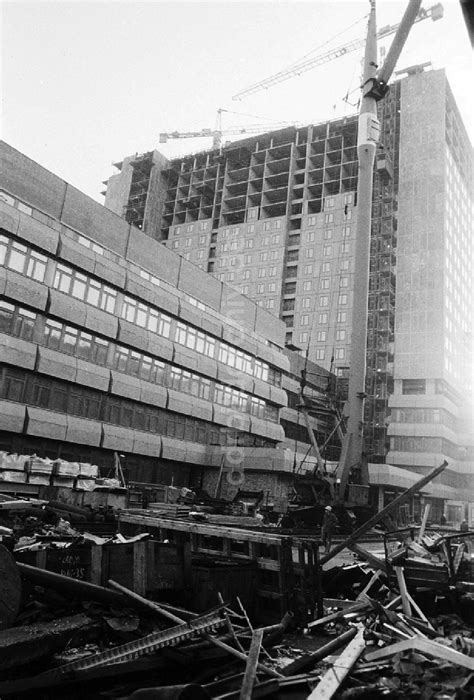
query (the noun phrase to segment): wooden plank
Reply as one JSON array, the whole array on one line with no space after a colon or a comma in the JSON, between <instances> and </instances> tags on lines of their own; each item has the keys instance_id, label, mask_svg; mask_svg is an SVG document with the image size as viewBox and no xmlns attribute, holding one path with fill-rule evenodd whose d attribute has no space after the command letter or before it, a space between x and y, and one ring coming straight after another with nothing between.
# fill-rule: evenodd
<instances>
[{"instance_id":1,"label":"wooden plank","mask_svg":"<svg viewBox=\"0 0 474 700\"><path fill-rule=\"evenodd\" d=\"M402 567L394 567L395 572L397 577L398 585L401 597L402 609L405 615L411 618L412 612L410 602L408 597L408 593Z\"/></svg>"},{"instance_id":2,"label":"wooden plank","mask_svg":"<svg viewBox=\"0 0 474 700\"><path fill-rule=\"evenodd\" d=\"M102 562L103 548L101 545L97 545L93 544L91 548L91 561L90 578L90 582L96 585L102 585Z\"/></svg>"},{"instance_id":3,"label":"wooden plank","mask_svg":"<svg viewBox=\"0 0 474 700\"><path fill-rule=\"evenodd\" d=\"M429 503L425 505L421 526L417 536L417 542L419 543L421 542L424 535L430 510L431 504Z\"/></svg>"},{"instance_id":4,"label":"wooden plank","mask_svg":"<svg viewBox=\"0 0 474 700\"><path fill-rule=\"evenodd\" d=\"M361 627L352 641L347 646L334 663L323 676L321 680L308 697L307 700L330 700L335 694L366 646L364 638L364 628Z\"/></svg>"},{"instance_id":5,"label":"wooden plank","mask_svg":"<svg viewBox=\"0 0 474 700\"><path fill-rule=\"evenodd\" d=\"M263 636L263 630L258 629L253 631L251 643L250 647L244 676L240 693L239 700L251 700L253 687L255 682L257 667Z\"/></svg>"},{"instance_id":6,"label":"wooden plank","mask_svg":"<svg viewBox=\"0 0 474 700\"><path fill-rule=\"evenodd\" d=\"M414 637L366 654L365 658L368 662L373 661L397 654L404 651L412 650L435 657L466 668L474 672L474 658L461 653L451 648L434 641L418 637Z\"/></svg>"},{"instance_id":7,"label":"wooden plank","mask_svg":"<svg viewBox=\"0 0 474 700\"><path fill-rule=\"evenodd\" d=\"M133 542L133 590L138 594L143 595L146 593L147 575L146 541Z\"/></svg>"},{"instance_id":8,"label":"wooden plank","mask_svg":"<svg viewBox=\"0 0 474 700\"><path fill-rule=\"evenodd\" d=\"M361 558L368 562L373 569L379 570L385 573L388 573L386 562L382 559L378 557L374 554L370 552L356 543L352 543L347 547Z\"/></svg>"},{"instance_id":9,"label":"wooden plank","mask_svg":"<svg viewBox=\"0 0 474 700\"><path fill-rule=\"evenodd\" d=\"M311 630L324 625L332 621L342 619L346 615L364 610L370 607L370 603L366 600L360 601L354 603L350 606L321 618L314 621L308 623L307 627Z\"/></svg>"},{"instance_id":10,"label":"wooden plank","mask_svg":"<svg viewBox=\"0 0 474 700\"><path fill-rule=\"evenodd\" d=\"M200 523L182 520L173 520L152 516L146 516L127 513L123 512L118 517L119 523L125 523L134 524L151 528L157 528L161 527L170 530L185 532L209 536L239 540L256 542L267 546L272 544L279 545L285 540L289 539L288 536L282 535L268 534L260 532L255 532L243 529L209 525L204 523Z\"/></svg>"}]
</instances>

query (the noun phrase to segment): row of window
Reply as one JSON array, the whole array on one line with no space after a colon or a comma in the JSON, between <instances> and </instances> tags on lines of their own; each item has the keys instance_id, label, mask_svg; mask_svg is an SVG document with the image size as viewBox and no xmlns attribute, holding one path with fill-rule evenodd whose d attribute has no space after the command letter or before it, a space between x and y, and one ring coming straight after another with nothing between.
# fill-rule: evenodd
<instances>
[{"instance_id":1,"label":"row of window","mask_svg":"<svg viewBox=\"0 0 474 700\"><path fill-rule=\"evenodd\" d=\"M8 366L0 366L0 398L67 414L138 430L203 444L218 445L238 445L261 447L273 447L274 442L250 434L219 426L204 420L189 417L130 400L108 395L102 392Z\"/></svg>"},{"instance_id":2,"label":"row of window","mask_svg":"<svg viewBox=\"0 0 474 700\"><path fill-rule=\"evenodd\" d=\"M444 409L422 408L402 408L398 409L392 409L391 418L393 422L414 423L440 423L454 429L456 428L456 420L454 416Z\"/></svg>"},{"instance_id":3,"label":"row of window","mask_svg":"<svg viewBox=\"0 0 474 700\"><path fill-rule=\"evenodd\" d=\"M450 441L443 438L429 437L406 437L398 436L391 438L391 449L396 451L417 452L427 452L438 453L458 459L463 457L463 449L458 447Z\"/></svg>"},{"instance_id":4,"label":"row of window","mask_svg":"<svg viewBox=\"0 0 474 700\"><path fill-rule=\"evenodd\" d=\"M211 336L183 323L174 321L166 314L127 295L120 300L115 289L61 263L56 263L52 287L68 295L90 304L109 313L116 313L122 318L140 327L148 330L165 338L169 338L199 353L215 358L222 362L222 358L226 353L225 344L217 341ZM45 279L48 258L26 246L4 236L0 236L0 264L41 282ZM281 383L281 373L251 356L247 356L250 361L245 363L244 372L275 384Z\"/></svg>"},{"instance_id":5,"label":"row of window","mask_svg":"<svg viewBox=\"0 0 474 700\"><path fill-rule=\"evenodd\" d=\"M0 300L0 331L29 340L33 340L37 326L36 341L51 349L66 353L87 361L116 370L147 381L239 410L274 422L278 420L278 408L245 392L239 392L201 376L174 366L142 353L103 339L79 329L51 319L45 319L40 315L10 303ZM240 368L245 360L243 353L223 344L222 352L228 364L232 362ZM262 363L259 363L258 372L263 373Z\"/></svg>"}]
</instances>

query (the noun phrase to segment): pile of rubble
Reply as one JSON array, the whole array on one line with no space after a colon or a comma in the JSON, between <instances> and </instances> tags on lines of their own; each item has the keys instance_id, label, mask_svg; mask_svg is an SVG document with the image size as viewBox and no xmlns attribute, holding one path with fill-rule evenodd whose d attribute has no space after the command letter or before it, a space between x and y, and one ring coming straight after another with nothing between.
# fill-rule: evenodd
<instances>
[{"instance_id":1,"label":"pile of rubble","mask_svg":"<svg viewBox=\"0 0 474 700\"><path fill-rule=\"evenodd\" d=\"M202 614L144 597L109 579L106 588L16 562L5 548L0 549L1 580L0 635L0 694L1 698L33 696L37 698L74 698L85 693L88 697L153 698L312 698L411 698L466 699L474 696L474 630L456 614L428 617L406 586L403 567L397 568L396 586L382 570L371 570L369 580L354 600L324 599L323 615L286 637L293 620L289 613L277 624L255 629L239 599L230 606L225 602ZM15 591L20 589L20 577L24 588L21 602Z\"/></svg>"}]
</instances>

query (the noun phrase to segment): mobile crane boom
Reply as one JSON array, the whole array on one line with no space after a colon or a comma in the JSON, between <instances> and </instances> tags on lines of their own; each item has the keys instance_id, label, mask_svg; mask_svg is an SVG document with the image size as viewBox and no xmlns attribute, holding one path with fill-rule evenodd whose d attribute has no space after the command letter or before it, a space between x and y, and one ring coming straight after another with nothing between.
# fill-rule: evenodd
<instances>
[{"instance_id":1,"label":"mobile crane boom","mask_svg":"<svg viewBox=\"0 0 474 700\"><path fill-rule=\"evenodd\" d=\"M247 96L271 87L282 82L347 54L364 46L366 39L355 39L348 43L319 55L300 62L252 85L236 94L231 98L234 100L239 100ZM430 18L435 21L443 17L444 10L442 4L438 3L426 9L421 8L413 22L415 23ZM384 27L377 32L377 39L381 39L393 34L398 30L400 23L393 25L388 25Z\"/></svg>"}]
</instances>

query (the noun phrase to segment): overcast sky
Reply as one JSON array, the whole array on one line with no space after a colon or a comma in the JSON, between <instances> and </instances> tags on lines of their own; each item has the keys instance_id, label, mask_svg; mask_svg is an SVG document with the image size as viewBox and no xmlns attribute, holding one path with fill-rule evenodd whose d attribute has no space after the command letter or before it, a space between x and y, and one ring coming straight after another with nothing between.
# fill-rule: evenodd
<instances>
[{"instance_id":1,"label":"overcast sky","mask_svg":"<svg viewBox=\"0 0 474 700\"><path fill-rule=\"evenodd\" d=\"M169 156L210 147L210 139L179 140L160 146L157 139L160 131L184 131L214 128L217 108L221 107L264 118L307 123L356 112L342 99L348 92L351 103L357 101L362 49L239 102L230 99L236 92L310 54L316 55L365 35L369 0L233 2L127 1L26 2L14 0L2 4L2 63L3 101L2 136L7 142L102 203L101 182L114 172L111 163L131 154L157 148ZM428 19L415 25L396 69L431 60L435 68L445 68L461 112L473 140L472 84L472 52L458 0L443 0L444 18L435 23ZM406 2L378 0L378 27L400 21ZM223 128L264 121L253 117L223 114ZM424 0L425 9L436 3ZM382 43L389 46L391 37Z\"/></svg>"}]
</instances>

